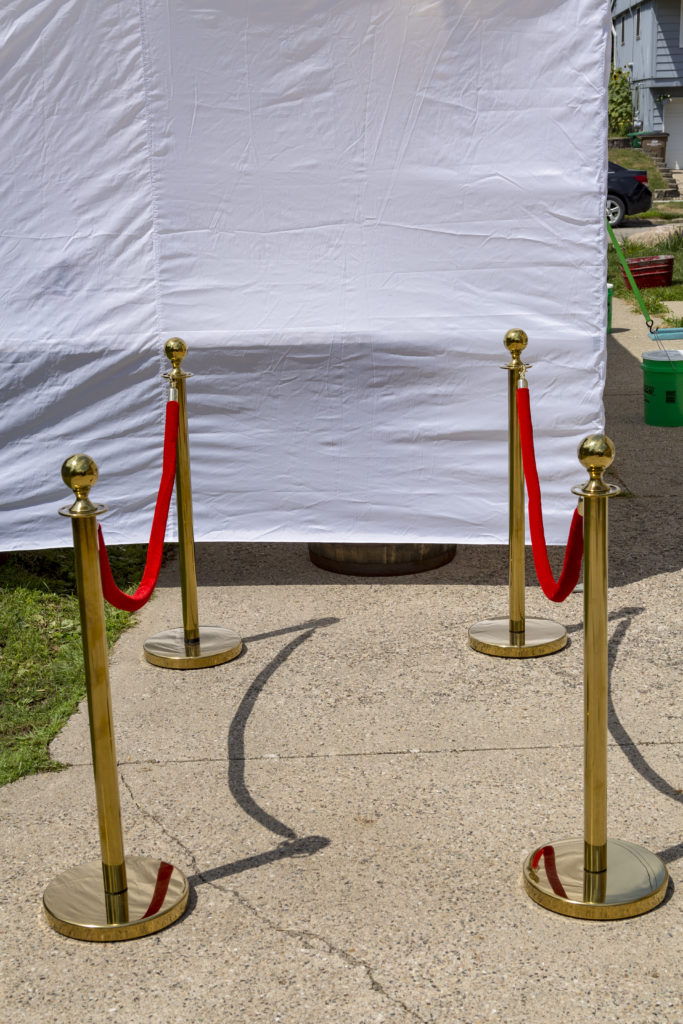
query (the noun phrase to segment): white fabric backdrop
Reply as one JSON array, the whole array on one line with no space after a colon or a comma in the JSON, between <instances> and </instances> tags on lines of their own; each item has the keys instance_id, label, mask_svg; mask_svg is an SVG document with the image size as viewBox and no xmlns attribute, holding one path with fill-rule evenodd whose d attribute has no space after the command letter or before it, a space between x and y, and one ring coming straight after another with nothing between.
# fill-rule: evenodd
<instances>
[{"instance_id":1,"label":"white fabric backdrop","mask_svg":"<svg viewBox=\"0 0 683 1024\"><path fill-rule=\"evenodd\" d=\"M0 550L70 544L70 525L56 513L69 496L60 479L61 462L77 450L93 455L101 468L94 498L110 507L105 530L109 543L147 539L159 476L163 422L163 341L173 334L186 339L195 520L196 539L502 542L507 539L506 373L503 335L512 326L528 331L532 402L549 542L565 542L573 501L568 488L585 477L575 457L578 440L602 425L605 321L604 217L608 0L203 0L157 0L104 4L97 0L15 0L0 10L0 82L2 90L0 205L0 320L6 363L2 416Z\"/></svg>"}]
</instances>

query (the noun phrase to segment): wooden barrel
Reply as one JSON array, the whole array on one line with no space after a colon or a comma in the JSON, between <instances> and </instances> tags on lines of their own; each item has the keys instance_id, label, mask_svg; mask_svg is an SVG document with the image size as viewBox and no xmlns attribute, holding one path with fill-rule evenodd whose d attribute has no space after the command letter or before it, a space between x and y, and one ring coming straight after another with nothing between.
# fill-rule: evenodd
<instances>
[{"instance_id":1,"label":"wooden barrel","mask_svg":"<svg viewBox=\"0 0 683 1024\"><path fill-rule=\"evenodd\" d=\"M364 576L391 576L425 572L439 567L449 562L454 558L457 548L456 544L386 544L364 543L360 544L342 543L312 543L308 545L310 560L320 568L342 574Z\"/></svg>"}]
</instances>

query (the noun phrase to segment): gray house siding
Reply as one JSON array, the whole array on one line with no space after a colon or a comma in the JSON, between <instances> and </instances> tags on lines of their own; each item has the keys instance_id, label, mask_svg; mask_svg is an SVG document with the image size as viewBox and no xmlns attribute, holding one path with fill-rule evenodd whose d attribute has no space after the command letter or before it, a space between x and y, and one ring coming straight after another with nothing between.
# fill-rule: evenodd
<instances>
[{"instance_id":1,"label":"gray house siding","mask_svg":"<svg viewBox=\"0 0 683 1024\"><path fill-rule=\"evenodd\" d=\"M683 48L681 44L681 0L645 0L641 4L620 0L616 0L612 5L612 17L614 29L614 66L630 69L635 115L644 131L666 131L666 96L676 99L683 98Z\"/></svg>"},{"instance_id":2,"label":"gray house siding","mask_svg":"<svg viewBox=\"0 0 683 1024\"><path fill-rule=\"evenodd\" d=\"M680 22L681 12L680 3L675 0L661 0L658 4L658 23L655 66L655 72L654 76L658 83L679 84L683 81L683 51L680 45Z\"/></svg>"},{"instance_id":3,"label":"gray house siding","mask_svg":"<svg viewBox=\"0 0 683 1024\"><path fill-rule=\"evenodd\" d=\"M654 73L657 39L657 23L652 0L635 5L620 0L613 10L613 22L616 32L614 63L617 67L632 67L632 81L646 81L655 77ZM638 21L638 9L640 13L640 37L636 39L636 28Z\"/></svg>"}]
</instances>

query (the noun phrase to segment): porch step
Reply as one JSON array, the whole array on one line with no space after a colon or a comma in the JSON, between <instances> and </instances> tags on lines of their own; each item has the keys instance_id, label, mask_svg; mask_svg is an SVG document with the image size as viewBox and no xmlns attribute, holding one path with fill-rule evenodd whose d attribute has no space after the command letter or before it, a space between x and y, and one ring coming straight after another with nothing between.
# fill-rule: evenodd
<instances>
[{"instance_id":1,"label":"porch step","mask_svg":"<svg viewBox=\"0 0 683 1024\"><path fill-rule=\"evenodd\" d=\"M665 189L654 190L654 199L660 199L677 198L680 194L679 184L683 186L683 178L680 182L676 180L675 173L666 164L664 160L659 156L648 152L648 154L658 168L667 185Z\"/></svg>"}]
</instances>

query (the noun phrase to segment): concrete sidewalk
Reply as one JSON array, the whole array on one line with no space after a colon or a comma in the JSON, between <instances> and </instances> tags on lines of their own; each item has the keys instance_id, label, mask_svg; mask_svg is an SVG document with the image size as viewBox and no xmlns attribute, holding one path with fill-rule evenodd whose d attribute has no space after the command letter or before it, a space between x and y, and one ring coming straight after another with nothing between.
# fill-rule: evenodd
<instances>
[{"instance_id":1,"label":"concrete sidewalk","mask_svg":"<svg viewBox=\"0 0 683 1024\"><path fill-rule=\"evenodd\" d=\"M607 430L618 450L613 474L629 493L610 504L610 835L642 844L666 860L673 880L665 904L643 917L612 923L572 921L539 908L524 893L520 865L538 843L583 834L583 668L581 594L553 607L541 596L529 563L526 614L557 618L569 627L570 645L556 656L518 662L480 656L467 646L467 626L480 619L507 613L506 552L500 547L461 546L452 564L427 574L390 580L337 577L311 566L303 545L208 545L198 547L201 622L235 627L246 639L246 651L236 662L206 671L176 672L151 667L141 657L144 638L181 622L176 564L168 565L157 595L113 650L111 673L127 853L167 858L187 874L192 888L188 912L177 924L147 939L100 945L60 937L42 919L42 891L60 872L99 855L86 710L82 708L52 745L53 756L73 765L64 772L27 778L0 790L4 1020L9 1022L225 1024L368 1024L417 1022L534 1024L547 1021L680 1024L683 1019L681 892L675 890L683 858L680 702L682 621L680 615L682 430L650 427L643 423L640 353L652 347L640 317L616 299L608 353Z\"/></svg>"}]
</instances>

